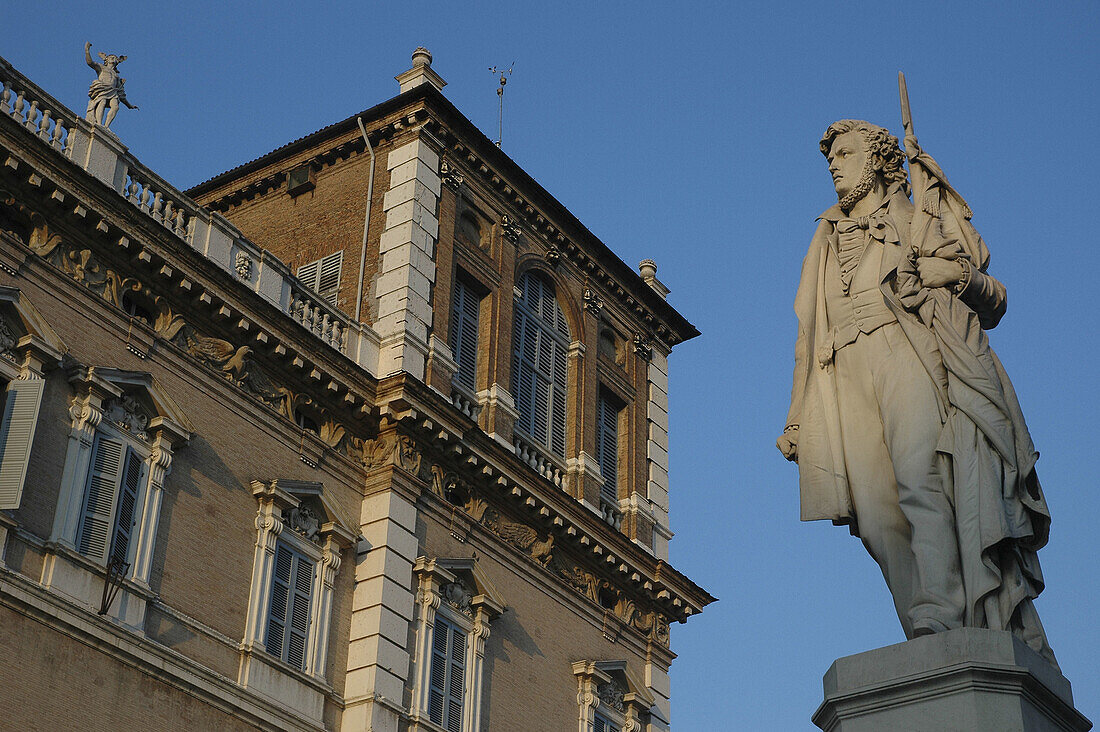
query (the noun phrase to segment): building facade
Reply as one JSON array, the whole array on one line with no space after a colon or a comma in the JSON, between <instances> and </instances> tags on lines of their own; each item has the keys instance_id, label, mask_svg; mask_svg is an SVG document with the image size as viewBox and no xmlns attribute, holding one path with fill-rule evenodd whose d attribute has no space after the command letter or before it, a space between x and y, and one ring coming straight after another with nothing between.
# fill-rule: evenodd
<instances>
[{"instance_id":1,"label":"building facade","mask_svg":"<svg viewBox=\"0 0 1100 732\"><path fill-rule=\"evenodd\" d=\"M668 563L668 358L672 347L698 333L667 301L652 261L633 271L449 103L426 50L418 49L396 97L181 193L142 165L108 129L82 120L0 58L0 376L5 385L0 443L0 677L17 703L7 721L13 728L402 730L462 732L524 730L669 730L670 622L684 622L714 599Z\"/></svg>"}]
</instances>

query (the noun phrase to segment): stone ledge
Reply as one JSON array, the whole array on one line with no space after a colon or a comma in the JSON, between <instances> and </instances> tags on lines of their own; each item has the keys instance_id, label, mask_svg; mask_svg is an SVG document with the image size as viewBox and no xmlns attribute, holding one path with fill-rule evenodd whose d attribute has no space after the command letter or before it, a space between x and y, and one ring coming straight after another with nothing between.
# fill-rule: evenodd
<instances>
[{"instance_id":1,"label":"stone ledge","mask_svg":"<svg viewBox=\"0 0 1100 732\"><path fill-rule=\"evenodd\" d=\"M964 628L837 659L823 677L824 701L811 718L817 726L830 732L860 732L887 729L902 729L912 732L942 732L948 730L996 730L1006 732L1035 732L1049 730L1089 730L1092 724L1074 709L1069 681L1060 672L1009 632Z\"/></svg>"}]
</instances>

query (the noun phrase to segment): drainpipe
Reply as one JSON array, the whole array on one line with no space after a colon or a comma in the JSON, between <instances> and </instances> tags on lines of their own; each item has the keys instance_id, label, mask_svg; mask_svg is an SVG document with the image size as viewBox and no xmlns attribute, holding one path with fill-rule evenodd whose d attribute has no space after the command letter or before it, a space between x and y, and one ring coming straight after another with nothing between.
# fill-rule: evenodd
<instances>
[{"instance_id":1,"label":"drainpipe","mask_svg":"<svg viewBox=\"0 0 1100 732\"><path fill-rule=\"evenodd\" d=\"M370 156L370 168L368 182L368 192L365 213L359 269L355 317L358 322L362 322L361 313L363 294L363 282L365 271L365 260L367 247L370 216L371 212L375 166L375 154L369 141L367 133L360 116L357 120L364 141Z\"/></svg>"}]
</instances>

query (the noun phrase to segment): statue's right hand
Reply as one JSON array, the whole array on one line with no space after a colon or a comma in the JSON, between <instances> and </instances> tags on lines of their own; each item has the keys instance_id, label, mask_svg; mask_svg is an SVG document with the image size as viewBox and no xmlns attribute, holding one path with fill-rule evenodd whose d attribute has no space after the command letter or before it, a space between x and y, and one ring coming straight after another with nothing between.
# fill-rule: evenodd
<instances>
[{"instance_id":1,"label":"statue's right hand","mask_svg":"<svg viewBox=\"0 0 1100 732\"><path fill-rule=\"evenodd\" d=\"M797 451L798 433L797 429L788 429L777 439L776 444L777 447L787 460L797 462Z\"/></svg>"},{"instance_id":2,"label":"statue's right hand","mask_svg":"<svg viewBox=\"0 0 1100 732\"><path fill-rule=\"evenodd\" d=\"M92 45L92 43L90 42L86 42L85 47L85 49L86 51L90 49Z\"/></svg>"}]
</instances>

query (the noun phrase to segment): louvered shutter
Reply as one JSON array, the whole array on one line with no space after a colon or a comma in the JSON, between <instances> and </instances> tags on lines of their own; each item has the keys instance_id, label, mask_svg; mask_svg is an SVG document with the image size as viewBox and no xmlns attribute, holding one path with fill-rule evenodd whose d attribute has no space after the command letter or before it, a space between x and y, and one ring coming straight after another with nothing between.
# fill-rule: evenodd
<instances>
[{"instance_id":1,"label":"louvered shutter","mask_svg":"<svg viewBox=\"0 0 1100 732\"><path fill-rule=\"evenodd\" d=\"M444 720L447 694L447 676L448 664L447 653L449 646L449 635L450 625L437 617L434 627L429 688L429 715L432 721L442 726Z\"/></svg>"},{"instance_id":2,"label":"louvered shutter","mask_svg":"<svg viewBox=\"0 0 1100 732\"><path fill-rule=\"evenodd\" d=\"M309 631L312 588L315 564L305 556L281 544L277 544L273 579L271 603L268 616L268 627L264 647L271 653L299 670L304 670L307 641Z\"/></svg>"},{"instance_id":3,"label":"louvered shutter","mask_svg":"<svg viewBox=\"0 0 1100 732\"><path fill-rule=\"evenodd\" d=\"M566 402L567 366L567 354L561 345L555 342L553 360L553 396L551 420L551 450L560 457L565 457L565 424Z\"/></svg>"},{"instance_id":4,"label":"louvered shutter","mask_svg":"<svg viewBox=\"0 0 1100 732\"><path fill-rule=\"evenodd\" d=\"M277 544L273 575L271 600L268 617L268 625L265 640L265 648L272 655L282 658L285 635L286 616L290 598L291 577L293 569L293 553L281 544Z\"/></svg>"},{"instance_id":5,"label":"louvered shutter","mask_svg":"<svg viewBox=\"0 0 1100 732\"><path fill-rule=\"evenodd\" d=\"M620 728L609 720L598 713L595 718L594 732L620 732Z\"/></svg>"},{"instance_id":6,"label":"louvered shutter","mask_svg":"<svg viewBox=\"0 0 1100 732\"><path fill-rule=\"evenodd\" d=\"M93 458L86 489L84 508L78 542L78 550L83 554L100 562L105 562L115 518L119 484L128 448L123 442L100 434L96 439Z\"/></svg>"},{"instance_id":7,"label":"louvered shutter","mask_svg":"<svg viewBox=\"0 0 1100 732\"><path fill-rule=\"evenodd\" d=\"M304 265L298 269L297 276L303 283L318 294L333 306L337 305L341 273L343 250L341 250Z\"/></svg>"},{"instance_id":8,"label":"louvered shutter","mask_svg":"<svg viewBox=\"0 0 1100 732\"><path fill-rule=\"evenodd\" d=\"M534 390L535 371L533 355L536 347L534 341L537 328L530 322L527 314L518 310L515 315L514 325L513 390L519 416L519 425L522 431L533 436Z\"/></svg>"},{"instance_id":9,"label":"louvered shutter","mask_svg":"<svg viewBox=\"0 0 1100 732\"><path fill-rule=\"evenodd\" d=\"M460 279L455 279L450 332L450 345L459 368L456 377L461 384L472 390L476 390L477 352L480 299L468 285Z\"/></svg>"},{"instance_id":10,"label":"louvered shutter","mask_svg":"<svg viewBox=\"0 0 1100 732\"><path fill-rule=\"evenodd\" d=\"M448 671L448 703L446 729L450 732L462 732L462 715L464 699L465 667L466 634L452 626L450 630L451 640L451 650Z\"/></svg>"},{"instance_id":11,"label":"louvered shutter","mask_svg":"<svg viewBox=\"0 0 1100 732\"><path fill-rule=\"evenodd\" d=\"M117 503L117 516L114 526L114 534L110 557L127 564L130 541L137 518L136 512L141 480L143 473L143 462L131 448L127 447L124 466L122 471Z\"/></svg>"},{"instance_id":12,"label":"louvered shutter","mask_svg":"<svg viewBox=\"0 0 1100 732\"><path fill-rule=\"evenodd\" d=\"M321 297L335 307L338 301L343 250L320 259L316 290Z\"/></svg>"},{"instance_id":13,"label":"louvered shutter","mask_svg":"<svg viewBox=\"0 0 1100 732\"><path fill-rule=\"evenodd\" d=\"M309 619L314 569L314 563L301 555L295 555L295 562L292 600L288 620L288 635L286 661L296 668L304 670L305 664L305 653L309 628Z\"/></svg>"},{"instance_id":14,"label":"louvered shutter","mask_svg":"<svg viewBox=\"0 0 1100 732\"><path fill-rule=\"evenodd\" d=\"M563 311L555 296L553 285L542 277L528 272L520 280L521 297L517 303L514 330L513 387L520 418L517 423L521 430L538 443L560 457L565 457L565 425L568 373L567 347L569 332Z\"/></svg>"},{"instance_id":15,"label":"louvered shutter","mask_svg":"<svg viewBox=\"0 0 1100 732\"><path fill-rule=\"evenodd\" d=\"M466 634L448 622L437 617L434 628L429 681L429 715L432 721L451 732L462 732L465 689L465 672Z\"/></svg>"},{"instance_id":16,"label":"louvered shutter","mask_svg":"<svg viewBox=\"0 0 1100 732\"><path fill-rule=\"evenodd\" d=\"M41 379L13 380L7 388L5 404L0 423L0 509L18 509L29 463L30 454L45 382Z\"/></svg>"},{"instance_id":17,"label":"louvered shutter","mask_svg":"<svg viewBox=\"0 0 1100 732\"><path fill-rule=\"evenodd\" d=\"M618 466L618 405L606 394L600 393L597 404L597 414L596 455L604 480L601 490L601 495L610 502L617 504L618 498L617 480Z\"/></svg>"},{"instance_id":18,"label":"louvered shutter","mask_svg":"<svg viewBox=\"0 0 1100 732\"><path fill-rule=\"evenodd\" d=\"M297 272L297 276L309 289L317 290L317 274L321 260L316 260L300 267Z\"/></svg>"}]
</instances>

